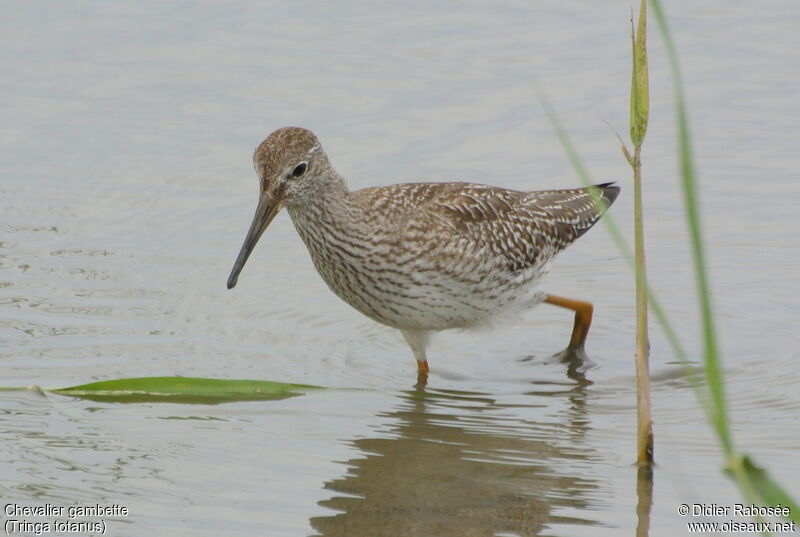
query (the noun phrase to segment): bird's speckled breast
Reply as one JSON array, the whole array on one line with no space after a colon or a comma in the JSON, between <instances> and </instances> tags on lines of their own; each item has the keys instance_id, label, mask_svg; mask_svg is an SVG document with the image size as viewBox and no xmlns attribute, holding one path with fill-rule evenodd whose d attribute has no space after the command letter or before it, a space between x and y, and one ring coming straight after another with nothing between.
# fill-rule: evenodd
<instances>
[{"instance_id":1,"label":"bird's speckled breast","mask_svg":"<svg viewBox=\"0 0 800 537\"><path fill-rule=\"evenodd\" d=\"M375 211L371 214L319 205L312 208L289 208L289 213L298 232L308 249L316 269L332 291L344 301L371 319L394 328L436 330L468 327L487 323L505 312L514 312L540 302L542 297L531 284L543 273L542 266L512 273L505 269L503 260L494 256L488 246L457 234L436 233L437 230L417 228L392 215L391 211Z\"/></svg>"}]
</instances>

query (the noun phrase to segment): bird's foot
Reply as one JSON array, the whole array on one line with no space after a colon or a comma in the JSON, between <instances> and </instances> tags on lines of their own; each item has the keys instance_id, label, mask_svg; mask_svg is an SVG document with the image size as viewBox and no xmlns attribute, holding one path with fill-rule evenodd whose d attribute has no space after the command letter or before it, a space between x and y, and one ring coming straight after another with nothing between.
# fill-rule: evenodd
<instances>
[{"instance_id":1,"label":"bird's foot","mask_svg":"<svg viewBox=\"0 0 800 537\"><path fill-rule=\"evenodd\" d=\"M529 362L535 360L543 364L549 364L560 363L567 365L567 377L577 382L582 385L589 385L593 383L586 378L586 372L596 365L587 355L583 346L568 346L567 348L546 358L541 359L535 355L530 355L518 360L522 362Z\"/></svg>"},{"instance_id":2,"label":"bird's foot","mask_svg":"<svg viewBox=\"0 0 800 537\"><path fill-rule=\"evenodd\" d=\"M583 345L574 346L570 345L562 351L555 354L552 358L567 366L567 376L571 379L583 384L592 384L586 377L586 372L595 366L594 362L590 360L586 353Z\"/></svg>"}]
</instances>

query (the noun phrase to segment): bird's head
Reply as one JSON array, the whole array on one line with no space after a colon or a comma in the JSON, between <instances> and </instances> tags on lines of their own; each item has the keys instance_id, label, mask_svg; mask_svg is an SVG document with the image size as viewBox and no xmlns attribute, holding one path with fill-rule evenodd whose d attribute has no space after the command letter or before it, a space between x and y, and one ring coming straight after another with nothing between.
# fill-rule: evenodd
<instances>
[{"instance_id":1,"label":"bird's head","mask_svg":"<svg viewBox=\"0 0 800 537\"><path fill-rule=\"evenodd\" d=\"M270 134L256 149L253 156L253 163L260 182L259 200L253 220L227 283L228 290L235 286L240 272L260 237L283 206L300 206L313 202L325 185L328 178L336 176L318 139L310 130L296 127L284 127Z\"/></svg>"}]
</instances>

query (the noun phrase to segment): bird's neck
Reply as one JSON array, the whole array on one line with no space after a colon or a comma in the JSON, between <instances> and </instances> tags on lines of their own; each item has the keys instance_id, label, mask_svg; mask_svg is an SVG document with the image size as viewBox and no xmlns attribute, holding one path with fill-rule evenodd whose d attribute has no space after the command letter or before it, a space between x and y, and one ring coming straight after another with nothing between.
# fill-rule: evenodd
<instances>
[{"instance_id":1,"label":"bird's neck","mask_svg":"<svg viewBox=\"0 0 800 537\"><path fill-rule=\"evenodd\" d=\"M333 171L322 180L315 183L313 192L303 203L287 204L287 209L297 230L305 240L309 234L321 228L327 228L332 226L341 230L350 228L353 222L358 219L356 208L352 205L351 194L343 178Z\"/></svg>"}]
</instances>

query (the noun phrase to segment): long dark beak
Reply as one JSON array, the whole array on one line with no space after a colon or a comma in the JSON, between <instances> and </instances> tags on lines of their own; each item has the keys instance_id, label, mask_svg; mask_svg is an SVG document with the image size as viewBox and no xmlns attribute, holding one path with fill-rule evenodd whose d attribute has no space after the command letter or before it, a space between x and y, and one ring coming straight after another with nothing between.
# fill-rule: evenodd
<instances>
[{"instance_id":1,"label":"long dark beak","mask_svg":"<svg viewBox=\"0 0 800 537\"><path fill-rule=\"evenodd\" d=\"M240 273L260 237L279 211L282 200L277 196L273 197L265 193L261 193L254 217L237 259L234 265L227 282L227 289L233 288L236 284Z\"/></svg>"}]
</instances>

